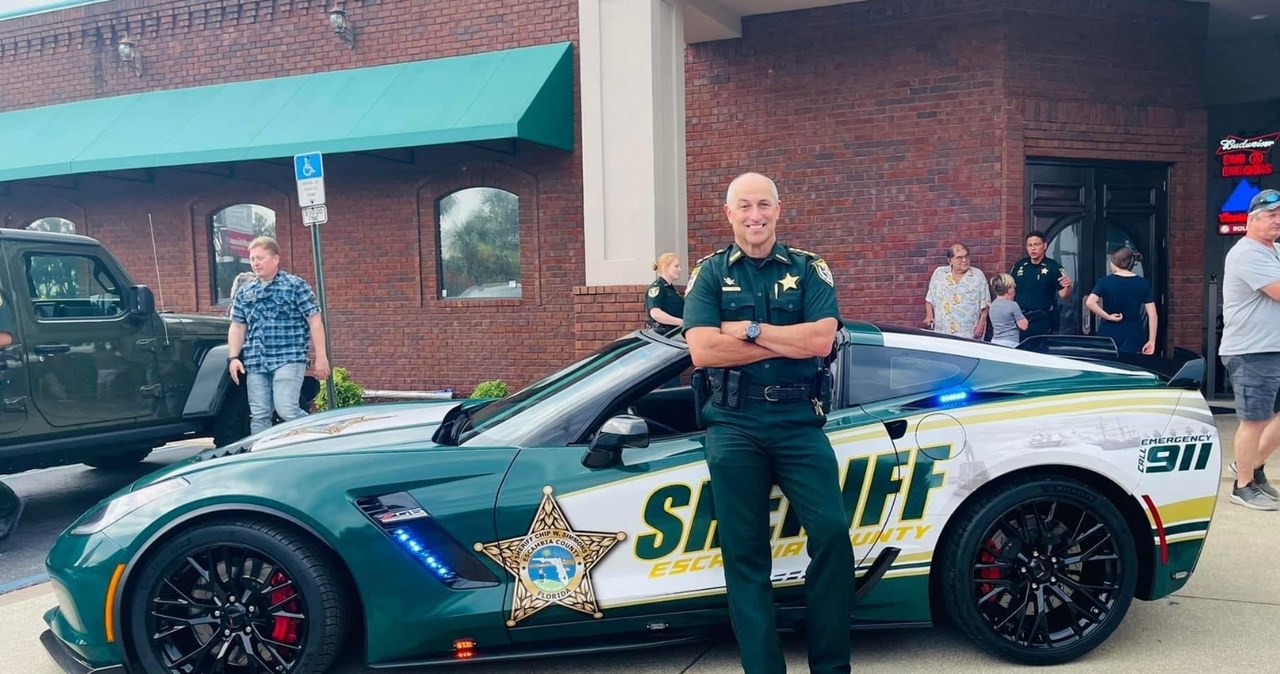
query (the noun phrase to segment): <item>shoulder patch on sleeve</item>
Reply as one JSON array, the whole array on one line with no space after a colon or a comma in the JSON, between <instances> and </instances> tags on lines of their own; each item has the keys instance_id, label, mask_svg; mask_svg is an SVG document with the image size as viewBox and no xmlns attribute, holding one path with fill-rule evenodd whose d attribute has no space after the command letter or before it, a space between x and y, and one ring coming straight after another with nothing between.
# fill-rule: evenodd
<instances>
[{"instance_id":1,"label":"shoulder patch on sleeve","mask_svg":"<svg viewBox=\"0 0 1280 674\"><path fill-rule=\"evenodd\" d=\"M832 273L824 259L818 258L812 264L820 278L830 286L834 288L834 282Z\"/></svg>"},{"instance_id":2,"label":"shoulder patch on sleeve","mask_svg":"<svg viewBox=\"0 0 1280 674\"><path fill-rule=\"evenodd\" d=\"M660 289L656 286L651 286L648 291L648 297L656 297L659 295Z\"/></svg>"},{"instance_id":3,"label":"shoulder patch on sleeve","mask_svg":"<svg viewBox=\"0 0 1280 674\"><path fill-rule=\"evenodd\" d=\"M685 288L685 295L688 296L692 291L695 282L701 270L701 263L700 265L695 266L691 272Z\"/></svg>"}]
</instances>

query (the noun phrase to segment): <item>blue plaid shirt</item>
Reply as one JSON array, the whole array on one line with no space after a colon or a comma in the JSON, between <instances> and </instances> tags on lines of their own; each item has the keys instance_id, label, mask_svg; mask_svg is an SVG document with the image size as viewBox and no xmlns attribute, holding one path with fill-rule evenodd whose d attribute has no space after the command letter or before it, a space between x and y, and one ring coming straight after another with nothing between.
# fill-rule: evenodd
<instances>
[{"instance_id":1,"label":"blue plaid shirt","mask_svg":"<svg viewBox=\"0 0 1280 674\"><path fill-rule=\"evenodd\" d=\"M245 343L240 355L247 372L269 373L283 365L307 361L310 333L308 318L320 311L315 294L305 280L279 270L270 283L255 279L242 285L233 300L231 317L233 322L247 324Z\"/></svg>"}]
</instances>

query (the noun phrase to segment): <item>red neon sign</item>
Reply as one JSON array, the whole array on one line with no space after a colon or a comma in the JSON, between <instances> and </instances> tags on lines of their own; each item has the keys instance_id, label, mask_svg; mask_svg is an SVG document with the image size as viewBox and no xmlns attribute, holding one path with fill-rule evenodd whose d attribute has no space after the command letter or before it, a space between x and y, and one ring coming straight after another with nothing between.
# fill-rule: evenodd
<instances>
[{"instance_id":1,"label":"red neon sign","mask_svg":"<svg viewBox=\"0 0 1280 674\"><path fill-rule=\"evenodd\" d=\"M1273 133L1251 138L1242 138L1235 136L1230 136L1220 141L1216 154L1221 157L1222 167L1220 175L1224 178L1256 177L1274 174L1274 166L1268 159L1268 154L1280 138L1280 132Z\"/></svg>"}]
</instances>

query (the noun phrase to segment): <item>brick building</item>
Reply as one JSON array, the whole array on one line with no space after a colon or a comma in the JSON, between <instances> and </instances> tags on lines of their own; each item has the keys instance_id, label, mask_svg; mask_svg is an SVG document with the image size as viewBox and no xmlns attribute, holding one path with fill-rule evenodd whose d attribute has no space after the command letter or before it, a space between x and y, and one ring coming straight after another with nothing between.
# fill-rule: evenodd
<instances>
[{"instance_id":1,"label":"brick building","mask_svg":"<svg viewBox=\"0 0 1280 674\"><path fill-rule=\"evenodd\" d=\"M731 177L755 169L777 178L784 202L781 240L825 254L836 272L842 307L849 317L916 325L928 276L952 241L967 242L977 267L994 274L1021 257L1023 232L1043 228L1078 286L1066 312L1072 330L1088 330L1079 311L1110 245L1132 242L1159 294L1162 350L1204 348L1208 273L1219 272L1229 238L1218 233L1220 204L1243 180L1222 178L1218 139L1260 137L1280 129L1278 16L1258 18L1247 2L1052 0L553 0L541 2L439 0L65 0L35 12L0 14L0 141L22 151L0 159L0 227L61 226L102 239L138 280L161 292L166 309L220 313L247 239L272 230L284 245L285 269L313 278L311 239L297 206L290 154L324 150L330 222L321 230L334 359L368 387L389 389L459 388L496 376L522 384L641 324L641 295L653 258L669 249L695 260L730 240L719 206ZM509 126L462 121L514 105ZM511 71L531 53L552 56L544 70ZM492 244L461 254L471 224ZM1260 175L1243 179L1253 190L1276 178ZM499 212L492 232L478 219ZM395 126L399 135L360 130Z\"/></svg>"}]
</instances>

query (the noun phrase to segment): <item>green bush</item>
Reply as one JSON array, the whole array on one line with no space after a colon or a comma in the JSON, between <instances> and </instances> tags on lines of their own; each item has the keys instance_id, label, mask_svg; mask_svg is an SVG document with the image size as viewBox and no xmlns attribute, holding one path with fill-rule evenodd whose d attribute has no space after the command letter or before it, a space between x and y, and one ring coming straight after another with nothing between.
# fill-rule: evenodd
<instances>
[{"instance_id":1,"label":"green bush","mask_svg":"<svg viewBox=\"0 0 1280 674\"><path fill-rule=\"evenodd\" d=\"M480 382L475 388L471 394L470 398L499 398L504 397L509 393L508 386L501 380L489 380Z\"/></svg>"},{"instance_id":2,"label":"green bush","mask_svg":"<svg viewBox=\"0 0 1280 674\"><path fill-rule=\"evenodd\" d=\"M337 400L337 407L346 407L364 404L364 388L351 378L347 369L339 367L332 370ZM327 382L322 381L319 393L316 398L314 406L317 411L328 409L328 389Z\"/></svg>"}]
</instances>

